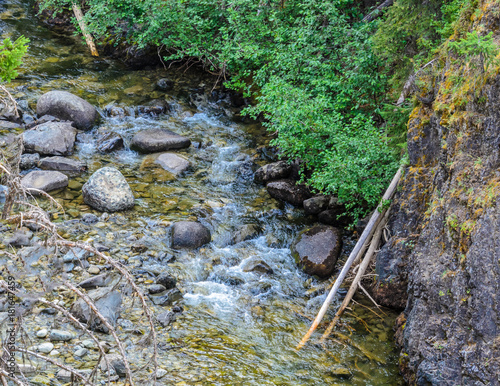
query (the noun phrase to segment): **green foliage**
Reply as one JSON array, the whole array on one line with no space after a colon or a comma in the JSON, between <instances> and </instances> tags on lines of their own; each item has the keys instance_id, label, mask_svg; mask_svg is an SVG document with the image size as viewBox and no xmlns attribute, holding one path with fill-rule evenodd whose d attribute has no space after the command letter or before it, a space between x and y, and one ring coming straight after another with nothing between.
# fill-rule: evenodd
<instances>
[{"instance_id":1,"label":"green foliage","mask_svg":"<svg viewBox=\"0 0 500 386\"><path fill-rule=\"evenodd\" d=\"M375 206L397 168L398 151L391 147L386 133L396 127L401 131L407 110L400 116L386 114L388 125L382 126L381 114L387 84L382 62L373 52L371 39L376 24L360 23L362 13L354 0L296 0L265 2L246 0L219 1L151 0L86 0L84 10L89 32L96 36L114 40L118 43L123 40L139 46L156 45L163 48L167 60L194 58L201 61L207 69L228 80L225 85L254 97L256 104L244 112L255 117L263 115L267 129L278 134L272 143L278 146L284 156L301 159L308 168L310 177L307 182L317 191L336 194L350 209L356 208L358 216ZM72 0L42 0L43 7L54 7L61 10L71 5Z\"/></svg>"},{"instance_id":2,"label":"green foliage","mask_svg":"<svg viewBox=\"0 0 500 386\"><path fill-rule=\"evenodd\" d=\"M22 64L22 58L27 51L27 45L29 40L23 36L22 36L13 42L8 38L4 39L2 43L0 43L0 79L4 82L9 82L13 79L18 76L17 68Z\"/></svg>"},{"instance_id":3,"label":"green foliage","mask_svg":"<svg viewBox=\"0 0 500 386\"><path fill-rule=\"evenodd\" d=\"M459 56L459 60L470 62L474 66L475 63L474 58L479 58L479 69L483 72L488 70L492 64L497 64L496 57L499 51L498 47L493 38L493 32L491 32L487 35L481 37L477 31L468 32L464 38L456 41L451 41L447 44L450 51Z\"/></svg>"}]
</instances>

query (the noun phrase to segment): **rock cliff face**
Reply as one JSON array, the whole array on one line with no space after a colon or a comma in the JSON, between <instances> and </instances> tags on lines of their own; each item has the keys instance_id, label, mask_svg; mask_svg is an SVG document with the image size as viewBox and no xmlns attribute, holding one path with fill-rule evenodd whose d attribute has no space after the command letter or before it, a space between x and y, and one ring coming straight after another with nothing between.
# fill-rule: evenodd
<instances>
[{"instance_id":1,"label":"rock cliff face","mask_svg":"<svg viewBox=\"0 0 500 386\"><path fill-rule=\"evenodd\" d=\"M394 202L389 227L392 235L377 257L377 271L379 278L374 290L377 300L384 304L404 309L404 316L400 317L397 335L402 346L401 367L410 384L425 385L500 385L500 75L486 75L482 70L476 75L484 80L463 78L474 86L464 95L466 102L461 107L449 108L453 97L447 87L453 69L445 65L433 79L435 86L435 98L433 104L416 106L409 121L408 148L410 162ZM500 19L499 4L485 2L479 6L483 14L473 17L468 31L479 31L483 36L492 30L498 43ZM443 63L449 59L441 57Z\"/></svg>"}]
</instances>

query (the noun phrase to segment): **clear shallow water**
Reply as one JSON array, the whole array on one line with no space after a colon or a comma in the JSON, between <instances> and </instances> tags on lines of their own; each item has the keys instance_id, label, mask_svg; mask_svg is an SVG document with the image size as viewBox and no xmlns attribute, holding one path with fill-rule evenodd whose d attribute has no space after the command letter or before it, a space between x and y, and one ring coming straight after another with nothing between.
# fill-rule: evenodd
<instances>
[{"instance_id":1,"label":"clear shallow water","mask_svg":"<svg viewBox=\"0 0 500 386\"><path fill-rule=\"evenodd\" d=\"M297 269L288 248L295 234L312 222L299 210L271 199L264 188L253 183L252 169L265 162L258 149L269 140L263 129L256 123L244 123L227 115L224 108L228 101L215 98L196 106L190 97L193 93L209 96L213 80L196 71L163 70L131 71L115 61L90 57L80 39L56 34L37 23L28 2L17 0L0 5L0 27L3 37L24 34L31 39L30 50L20 77L13 82L14 94L33 110L39 96L48 90L63 89L81 96L97 106L102 114L101 123L90 132L80 133L73 158L87 162L88 173L71 179L71 187L56 195L67 211L58 218L66 235L76 239L107 244L114 256L129 265L144 288L154 274L167 270L178 278L184 312L171 327L159 328L160 365L170 372L160 381L164 384L191 385L400 385L391 328L396 315L389 313L382 319L360 307L354 307L355 314L367 324L347 314L344 320L350 325L338 329L381 359L373 361L353 346L330 341L324 349L313 342L298 353L293 349L307 329L324 299L324 283L305 275ZM107 155L96 152L96 139L100 131L113 131L122 135L127 145L137 131L157 127L165 127L202 144L200 149L193 147L178 152L189 158L193 166L190 172L178 179L154 166L150 157L126 149ZM80 218L83 213L101 214L83 204L79 188L93 171L108 165L118 168L126 177L134 192L136 203L134 209L91 226L79 227L61 221ZM196 219L211 229L213 242L197 251L175 251L170 248L169 224L180 219ZM142 350L137 347L138 338L127 333L140 318L138 309L126 303L131 311L123 314L120 331L127 347L133 368L139 368L150 349ZM139 114L137 107L156 99L166 100L171 107L168 113L155 117ZM256 238L233 245L229 242L236 231L246 224L254 224L260 231ZM274 273L245 272L244 267L253 260L263 260ZM155 90L155 82L164 76L176 81L174 89L168 93ZM127 115L111 117L104 112L109 103L122 107ZM27 330L50 323L46 316L38 315L29 320ZM134 253L130 247L139 242L149 248L145 253ZM75 366L85 368L92 360L71 362ZM70 349L61 348L63 359L71 358ZM154 306L157 314L166 308Z\"/></svg>"}]
</instances>

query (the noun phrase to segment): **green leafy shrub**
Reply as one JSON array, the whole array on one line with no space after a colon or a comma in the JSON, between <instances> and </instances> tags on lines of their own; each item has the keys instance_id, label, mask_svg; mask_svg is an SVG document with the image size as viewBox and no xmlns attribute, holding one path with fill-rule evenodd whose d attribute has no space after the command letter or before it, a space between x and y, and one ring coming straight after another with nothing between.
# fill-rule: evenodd
<instances>
[{"instance_id":1,"label":"green leafy shrub","mask_svg":"<svg viewBox=\"0 0 500 386\"><path fill-rule=\"evenodd\" d=\"M27 45L29 40L23 36L22 36L13 42L8 38L4 39L2 43L0 43L0 79L4 82L9 82L13 79L18 76L17 68L22 64L22 58L27 51Z\"/></svg>"}]
</instances>

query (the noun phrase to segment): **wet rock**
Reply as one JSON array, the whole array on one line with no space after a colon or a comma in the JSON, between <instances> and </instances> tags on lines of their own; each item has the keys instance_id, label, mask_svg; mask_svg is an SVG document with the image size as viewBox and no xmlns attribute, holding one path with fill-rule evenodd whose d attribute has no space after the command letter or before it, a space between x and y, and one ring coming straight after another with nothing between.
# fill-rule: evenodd
<instances>
[{"instance_id":1,"label":"wet rock","mask_svg":"<svg viewBox=\"0 0 500 386\"><path fill-rule=\"evenodd\" d=\"M231 240L232 244L235 244L255 238L259 235L261 231L260 227L254 224L245 224L237 231L235 233Z\"/></svg>"},{"instance_id":2,"label":"wet rock","mask_svg":"<svg viewBox=\"0 0 500 386\"><path fill-rule=\"evenodd\" d=\"M155 163L160 165L164 169L176 176L180 176L181 175L190 168L190 162L185 158L175 154L171 153L164 153L159 155L155 161Z\"/></svg>"},{"instance_id":3,"label":"wet rock","mask_svg":"<svg viewBox=\"0 0 500 386\"><path fill-rule=\"evenodd\" d=\"M42 339L47 337L48 333L48 330L44 328L45 329L42 329L38 331L37 331L36 335L37 337Z\"/></svg>"},{"instance_id":4,"label":"wet rock","mask_svg":"<svg viewBox=\"0 0 500 386\"><path fill-rule=\"evenodd\" d=\"M290 174L292 170L292 166L288 162L284 161L279 161L273 163L267 164L260 168L255 172L254 179L255 182L264 184L270 181L282 179L286 179Z\"/></svg>"},{"instance_id":5,"label":"wet rock","mask_svg":"<svg viewBox=\"0 0 500 386\"><path fill-rule=\"evenodd\" d=\"M250 258L246 260L241 264L241 268L243 272L258 272L266 274L272 274L273 272L272 268L263 260L258 258Z\"/></svg>"},{"instance_id":6,"label":"wet rock","mask_svg":"<svg viewBox=\"0 0 500 386\"><path fill-rule=\"evenodd\" d=\"M59 156L54 156L52 157L43 158L39 162L39 168L46 170L52 170L70 173L75 174L79 174L85 171L86 167L85 163L77 161L76 160Z\"/></svg>"},{"instance_id":7,"label":"wet rock","mask_svg":"<svg viewBox=\"0 0 500 386\"><path fill-rule=\"evenodd\" d=\"M279 248L281 245L281 243L279 239L277 238L272 234L267 234L266 237L266 243L268 247L273 248Z\"/></svg>"},{"instance_id":8,"label":"wet rock","mask_svg":"<svg viewBox=\"0 0 500 386\"><path fill-rule=\"evenodd\" d=\"M174 86L174 82L171 80L166 78L162 78L161 80L160 78L156 84L156 88L162 91L167 91L172 90Z\"/></svg>"},{"instance_id":9,"label":"wet rock","mask_svg":"<svg viewBox=\"0 0 500 386\"><path fill-rule=\"evenodd\" d=\"M210 232L206 227L201 224L197 222L189 221L181 221L173 224L172 245L175 248L197 248L211 241L211 236Z\"/></svg>"},{"instance_id":10,"label":"wet rock","mask_svg":"<svg viewBox=\"0 0 500 386\"><path fill-rule=\"evenodd\" d=\"M45 342L37 346L37 350L42 353L48 354L49 353L54 349L54 344L53 344L49 342Z\"/></svg>"},{"instance_id":11,"label":"wet rock","mask_svg":"<svg viewBox=\"0 0 500 386\"><path fill-rule=\"evenodd\" d=\"M126 116L124 108L117 106L113 104L111 104L104 107L104 112L110 117L117 117L122 118Z\"/></svg>"},{"instance_id":12,"label":"wet rock","mask_svg":"<svg viewBox=\"0 0 500 386\"><path fill-rule=\"evenodd\" d=\"M89 278L84 280L77 285L82 288L89 289L100 287L105 287L110 285L114 278L114 275L113 275L109 273L104 273Z\"/></svg>"},{"instance_id":13,"label":"wet rock","mask_svg":"<svg viewBox=\"0 0 500 386\"><path fill-rule=\"evenodd\" d=\"M171 289L175 287L177 282L177 281L174 277L167 273L161 273L156 279L156 283L165 287L165 289Z\"/></svg>"},{"instance_id":14,"label":"wet rock","mask_svg":"<svg viewBox=\"0 0 500 386\"><path fill-rule=\"evenodd\" d=\"M133 138L130 145L131 149L144 153L150 153L190 147L191 141L187 138L165 129L149 129L137 133Z\"/></svg>"},{"instance_id":15,"label":"wet rock","mask_svg":"<svg viewBox=\"0 0 500 386\"><path fill-rule=\"evenodd\" d=\"M81 221L87 224L93 224L98 222L99 220L97 216L93 214L89 213L86 213L82 215Z\"/></svg>"},{"instance_id":16,"label":"wet rock","mask_svg":"<svg viewBox=\"0 0 500 386\"><path fill-rule=\"evenodd\" d=\"M76 135L76 129L67 122L49 122L37 126L30 130L25 131L22 135L23 137L23 144L26 152L31 153L38 153L42 155L68 155L72 154Z\"/></svg>"},{"instance_id":17,"label":"wet rock","mask_svg":"<svg viewBox=\"0 0 500 386\"><path fill-rule=\"evenodd\" d=\"M157 379L160 379L164 377L164 376L168 374L168 371L164 369L160 368L158 368L155 375Z\"/></svg>"},{"instance_id":18,"label":"wet rock","mask_svg":"<svg viewBox=\"0 0 500 386\"><path fill-rule=\"evenodd\" d=\"M113 151L118 150L123 148L124 144L123 138L119 134L112 132L107 132L100 135L97 140L97 148L99 152L104 153L108 153Z\"/></svg>"},{"instance_id":19,"label":"wet rock","mask_svg":"<svg viewBox=\"0 0 500 386\"><path fill-rule=\"evenodd\" d=\"M74 356L78 358L81 358L88 354L88 350L85 348L79 348L79 349L75 351Z\"/></svg>"},{"instance_id":20,"label":"wet rock","mask_svg":"<svg viewBox=\"0 0 500 386\"><path fill-rule=\"evenodd\" d=\"M16 231L13 236L7 238L2 242L7 246L13 247L17 248L30 245L31 244L30 239L30 237L24 232L20 231Z\"/></svg>"},{"instance_id":21,"label":"wet rock","mask_svg":"<svg viewBox=\"0 0 500 386\"><path fill-rule=\"evenodd\" d=\"M322 212L318 214L318 221L323 224L337 226L341 227L350 224L350 218L344 214L345 210L343 207L342 209L329 209Z\"/></svg>"},{"instance_id":22,"label":"wet rock","mask_svg":"<svg viewBox=\"0 0 500 386\"><path fill-rule=\"evenodd\" d=\"M175 321L178 314L172 311L165 311L156 316L156 321L163 327L165 327L169 325Z\"/></svg>"},{"instance_id":23,"label":"wet rock","mask_svg":"<svg viewBox=\"0 0 500 386\"><path fill-rule=\"evenodd\" d=\"M119 377L125 377L126 375L126 368L125 363L121 355L117 354L111 354L106 356L107 360L108 361L102 360L101 365L101 370L103 371L107 371L107 362L111 366Z\"/></svg>"},{"instance_id":24,"label":"wet rock","mask_svg":"<svg viewBox=\"0 0 500 386\"><path fill-rule=\"evenodd\" d=\"M37 103L36 111L38 116L42 116L46 114L52 115L63 120L67 120L73 122L78 129L85 130L92 128L98 117L96 108L83 99L75 95L65 91L50 91L40 97Z\"/></svg>"},{"instance_id":25,"label":"wet rock","mask_svg":"<svg viewBox=\"0 0 500 386\"><path fill-rule=\"evenodd\" d=\"M128 209L134 207L134 197L131 189L124 177L117 169L110 167L104 167L95 172L82 187L83 198L85 203L100 211L107 212L113 212Z\"/></svg>"},{"instance_id":26,"label":"wet rock","mask_svg":"<svg viewBox=\"0 0 500 386\"><path fill-rule=\"evenodd\" d=\"M63 342L69 341L75 338L75 335L72 333L67 331L54 329L56 330L50 330L49 339L52 341L65 341Z\"/></svg>"},{"instance_id":27,"label":"wet rock","mask_svg":"<svg viewBox=\"0 0 500 386\"><path fill-rule=\"evenodd\" d=\"M149 296L151 300L155 305L162 306L168 306L181 299L182 299L182 295L180 291L176 288L174 288L159 294L149 295Z\"/></svg>"},{"instance_id":28,"label":"wet rock","mask_svg":"<svg viewBox=\"0 0 500 386\"><path fill-rule=\"evenodd\" d=\"M294 242L291 247L292 254L298 264L307 274L314 275L324 278L330 276L334 269L342 247L342 235L340 229L324 225L318 225L305 230L300 233Z\"/></svg>"},{"instance_id":29,"label":"wet rock","mask_svg":"<svg viewBox=\"0 0 500 386\"><path fill-rule=\"evenodd\" d=\"M41 117L30 123L26 125L26 130L30 129L38 125L41 125L48 122L59 122L61 121L57 118L53 116L49 115L45 115Z\"/></svg>"},{"instance_id":30,"label":"wet rock","mask_svg":"<svg viewBox=\"0 0 500 386\"><path fill-rule=\"evenodd\" d=\"M94 302L97 309L102 316L107 320L110 325L114 326L116 325L116 321L120 315L120 309L122 302L122 294L116 291L112 291L107 288L99 288L101 289L91 290L87 294ZM79 320L83 323L88 323L90 329L100 332L109 333L109 330L95 314L83 299L80 299L75 302L71 308L71 313Z\"/></svg>"},{"instance_id":31,"label":"wet rock","mask_svg":"<svg viewBox=\"0 0 500 386\"><path fill-rule=\"evenodd\" d=\"M316 196L308 199L303 202L304 211L306 215L311 215L318 214L323 211L327 209L330 201L330 197L329 196L319 195L321 196Z\"/></svg>"},{"instance_id":32,"label":"wet rock","mask_svg":"<svg viewBox=\"0 0 500 386\"><path fill-rule=\"evenodd\" d=\"M270 195L274 198L285 201L295 206L302 206L303 202L311 196L309 191L306 186L302 185L296 185L295 180L281 180L277 181L269 182L266 187Z\"/></svg>"},{"instance_id":33,"label":"wet rock","mask_svg":"<svg viewBox=\"0 0 500 386\"><path fill-rule=\"evenodd\" d=\"M38 167L38 163L40 159L40 155L37 153L33 153L35 154L22 154L21 157L19 165L20 169L23 170L34 169L32 168Z\"/></svg>"},{"instance_id":34,"label":"wet rock","mask_svg":"<svg viewBox=\"0 0 500 386\"><path fill-rule=\"evenodd\" d=\"M0 129L10 129L23 128L24 126L23 124L19 123L12 122L0 119Z\"/></svg>"},{"instance_id":35,"label":"wet rock","mask_svg":"<svg viewBox=\"0 0 500 386\"><path fill-rule=\"evenodd\" d=\"M67 187L68 183L68 177L64 174L57 171L32 171L23 177L21 181L22 186L27 189L36 189L41 190L45 192L49 192L54 190L61 189ZM36 194L35 190L30 192L33 194Z\"/></svg>"},{"instance_id":36,"label":"wet rock","mask_svg":"<svg viewBox=\"0 0 500 386\"><path fill-rule=\"evenodd\" d=\"M62 257L63 263L65 263L76 262L81 261L86 259L90 254L91 253L86 250L81 248L72 248Z\"/></svg>"},{"instance_id":37,"label":"wet rock","mask_svg":"<svg viewBox=\"0 0 500 386\"><path fill-rule=\"evenodd\" d=\"M153 284L148 287L148 292L151 294L157 294L162 292L166 290L166 289L167 288L160 284Z\"/></svg>"},{"instance_id":38,"label":"wet rock","mask_svg":"<svg viewBox=\"0 0 500 386\"><path fill-rule=\"evenodd\" d=\"M135 253L143 253L147 251L148 249L148 247L147 246L143 244L137 243L138 244L133 244L131 247L131 251Z\"/></svg>"},{"instance_id":39,"label":"wet rock","mask_svg":"<svg viewBox=\"0 0 500 386\"><path fill-rule=\"evenodd\" d=\"M164 100L152 100L148 105L144 106L138 106L138 113L147 115L156 116L166 113L170 108L169 104Z\"/></svg>"}]
</instances>

